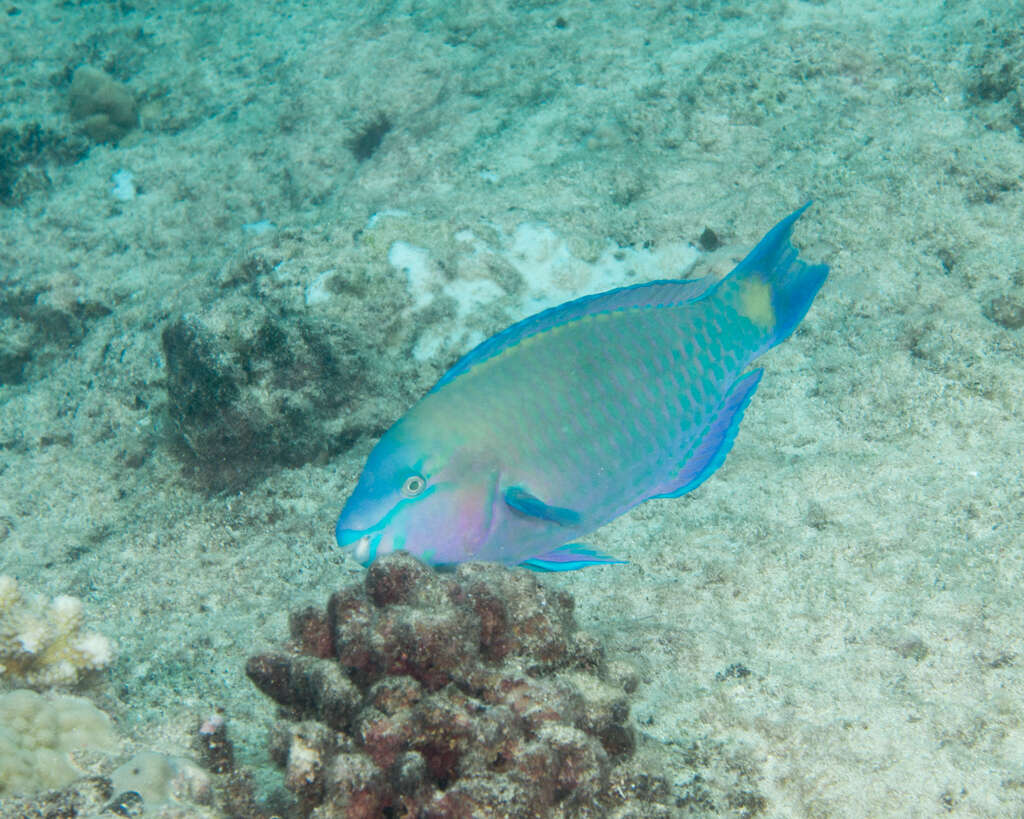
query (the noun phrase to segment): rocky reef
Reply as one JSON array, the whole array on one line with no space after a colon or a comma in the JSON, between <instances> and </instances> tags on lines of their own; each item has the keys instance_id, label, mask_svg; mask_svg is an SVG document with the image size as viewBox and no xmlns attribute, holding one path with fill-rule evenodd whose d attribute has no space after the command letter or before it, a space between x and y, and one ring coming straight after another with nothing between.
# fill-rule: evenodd
<instances>
[{"instance_id":1,"label":"rocky reef","mask_svg":"<svg viewBox=\"0 0 1024 819\"><path fill-rule=\"evenodd\" d=\"M543 586L528 572L487 564L463 564L451 574L439 574L402 552L377 560L361 582L332 594L325 612L311 608L292 615L289 652L250 657L246 671L255 684L282 706L282 717L271 736L271 756L285 771L285 785L296 795L298 815L317 817L507 817L668 816L665 781L638 772L631 764L636 739L629 721L629 695L637 686L637 676L627 667L607 662L599 642L576 627L571 596Z\"/></svg>"}]
</instances>

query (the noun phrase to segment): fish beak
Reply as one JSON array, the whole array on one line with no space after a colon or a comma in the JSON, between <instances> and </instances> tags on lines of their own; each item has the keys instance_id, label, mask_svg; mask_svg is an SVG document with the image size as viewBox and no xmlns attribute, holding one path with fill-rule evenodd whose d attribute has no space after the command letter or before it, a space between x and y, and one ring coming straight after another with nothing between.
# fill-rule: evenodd
<instances>
[{"instance_id":1,"label":"fish beak","mask_svg":"<svg viewBox=\"0 0 1024 819\"><path fill-rule=\"evenodd\" d=\"M382 532L376 532L363 530L343 529L339 527L336 530L336 539L341 548L351 548L353 556L358 562L367 565L375 559L380 548L382 536Z\"/></svg>"},{"instance_id":2,"label":"fish beak","mask_svg":"<svg viewBox=\"0 0 1024 819\"><path fill-rule=\"evenodd\" d=\"M356 560L360 562L366 562L370 556L371 550L371 535L364 535L355 542L353 550L353 555ZM378 534L377 539L380 539Z\"/></svg>"}]
</instances>

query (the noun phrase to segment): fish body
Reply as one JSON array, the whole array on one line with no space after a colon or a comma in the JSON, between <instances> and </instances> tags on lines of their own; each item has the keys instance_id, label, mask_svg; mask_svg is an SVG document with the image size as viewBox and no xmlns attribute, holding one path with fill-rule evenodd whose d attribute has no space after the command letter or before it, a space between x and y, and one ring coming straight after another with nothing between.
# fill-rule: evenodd
<instances>
[{"instance_id":1,"label":"fish body","mask_svg":"<svg viewBox=\"0 0 1024 819\"><path fill-rule=\"evenodd\" d=\"M482 559L541 570L562 570L618 561L573 542L651 497L677 497L695 488L723 463L763 371L747 368L757 357L789 336L802 319L828 274L827 266L803 263L789 241L790 232L807 204L778 224L726 278L655 281L585 297L529 317L482 343L453 366L377 443L337 523L336 540L367 565L381 554L403 549L434 565Z\"/></svg>"}]
</instances>

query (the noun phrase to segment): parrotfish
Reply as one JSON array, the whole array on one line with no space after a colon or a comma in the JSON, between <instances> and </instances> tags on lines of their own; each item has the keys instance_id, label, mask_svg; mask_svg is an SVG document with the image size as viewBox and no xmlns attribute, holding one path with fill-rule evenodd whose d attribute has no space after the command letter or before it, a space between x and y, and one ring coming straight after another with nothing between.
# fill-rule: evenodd
<instances>
[{"instance_id":1,"label":"parrotfish","mask_svg":"<svg viewBox=\"0 0 1024 819\"><path fill-rule=\"evenodd\" d=\"M433 566L480 560L555 572L621 561L578 543L578 539L651 498L676 498L693 490L721 466L735 439L744 412L763 376L763 368L747 369L757 357L789 337L805 315L828 274L827 265L804 263L790 242L791 228L810 202L776 225L725 278L653 281L580 298L526 318L480 344L462 358L376 443L336 525L336 541L366 565L385 553L404 549Z\"/></svg>"}]
</instances>

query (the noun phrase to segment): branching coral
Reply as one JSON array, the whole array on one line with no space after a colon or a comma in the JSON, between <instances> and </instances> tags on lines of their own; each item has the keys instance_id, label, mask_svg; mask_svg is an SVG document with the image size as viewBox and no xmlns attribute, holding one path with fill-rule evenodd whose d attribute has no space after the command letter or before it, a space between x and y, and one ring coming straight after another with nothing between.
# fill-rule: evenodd
<instances>
[{"instance_id":1,"label":"branching coral","mask_svg":"<svg viewBox=\"0 0 1024 819\"><path fill-rule=\"evenodd\" d=\"M36 689L74 685L82 673L107 666L114 654L110 641L101 634L83 630L83 605L77 598L61 595L48 602L42 598L23 594L14 578L0 575L0 678Z\"/></svg>"}]
</instances>

